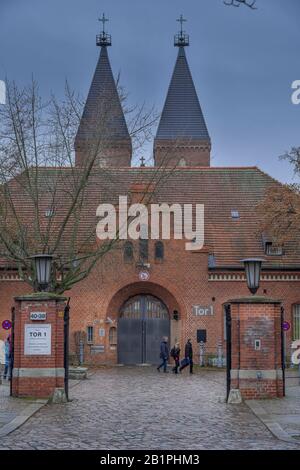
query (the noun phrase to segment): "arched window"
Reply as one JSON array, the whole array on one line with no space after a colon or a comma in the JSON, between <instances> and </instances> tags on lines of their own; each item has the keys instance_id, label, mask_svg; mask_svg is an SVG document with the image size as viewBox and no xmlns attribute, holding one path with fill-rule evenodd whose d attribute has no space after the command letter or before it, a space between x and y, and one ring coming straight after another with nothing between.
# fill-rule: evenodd
<instances>
[{"instance_id":1,"label":"arched window","mask_svg":"<svg viewBox=\"0 0 300 470\"><path fill-rule=\"evenodd\" d=\"M124 261L125 263L129 263L132 262L134 258L133 253L133 246L132 242L128 241L124 244L124 251L123 253L124 257Z\"/></svg>"},{"instance_id":2,"label":"arched window","mask_svg":"<svg viewBox=\"0 0 300 470\"><path fill-rule=\"evenodd\" d=\"M155 260L158 261L162 261L164 258L164 246L163 242L159 241L158 240L155 244Z\"/></svg>"},{"instance_id":3,"label":"arched window","mask_svg":"<svg viewBox=\"0 0 300 470\"><path fill-rule=\"evenodd\" d=\"M110 346L116 346L117 344L117 328L115 327L111 327L109 330L109 342Z\"/></svg>"},{"instance_id":4,"label":"arched window","mask_svg":"<svg viewBox=\"0 0 300 470\"><path fill-rule=\"evenodd\" d=\"M140 261L148 261L148 239L140 239L139 242L139 253Z\"/></svg>"},{"instance_id":5,"label":"arched window","mask_svg":"<svg viewBox=\"0 0 300 470\"><path fill-rule=\"evenodd\" d=\"M179 162L178 166L183 167L187 166L185 158L182 157L179 161Z\"/></svg>"}]
</instances>

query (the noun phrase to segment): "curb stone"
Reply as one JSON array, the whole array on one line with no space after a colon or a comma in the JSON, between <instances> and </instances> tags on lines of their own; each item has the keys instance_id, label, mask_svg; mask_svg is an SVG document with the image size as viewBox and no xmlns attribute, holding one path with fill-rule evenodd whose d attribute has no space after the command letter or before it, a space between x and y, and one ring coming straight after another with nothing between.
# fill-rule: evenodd
<instances>
[{"instance_id":1,"label":"curb stone","mask_svg":"<svg viewBox=\"0 0 300 470\"><path fill-rule=\"evenodd\" d=\"M29 405L17 416L11 421L0 428L0 438L4 437L11 433L17 429L21 426L47 403L47 400L38 400Z\"/></svg>"},{"instance_id":2,"label":"curb stone","mask_svg":"<svg viewBox=\"0 0 300 470\"><path fill-rule=\"evenodd\" d=\"M268 413L266 411L261 404L253 400L245 400L245 403L251 410L255 415L267 428L277 439L287 442L295 444L295 443L300 446L300 442L289 435L272 416Z\"/></svg>"}]
</instances>

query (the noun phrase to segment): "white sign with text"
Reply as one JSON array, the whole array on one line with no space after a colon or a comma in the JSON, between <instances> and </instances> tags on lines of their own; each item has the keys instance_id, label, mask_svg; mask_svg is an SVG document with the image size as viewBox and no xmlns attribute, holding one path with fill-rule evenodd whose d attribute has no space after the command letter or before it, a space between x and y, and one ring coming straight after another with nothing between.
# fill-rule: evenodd
<instances>
[{"instance_id":1,"label":"white sign with text","mask_svg":"<svg viewBox=\"0 0 300 470\"><path fill-rule=\"evenodd\" d=\"M26 355L51 355L51 324L39 325L25 324L25 330L24 353Z\"/></svg>"}]
</instances>

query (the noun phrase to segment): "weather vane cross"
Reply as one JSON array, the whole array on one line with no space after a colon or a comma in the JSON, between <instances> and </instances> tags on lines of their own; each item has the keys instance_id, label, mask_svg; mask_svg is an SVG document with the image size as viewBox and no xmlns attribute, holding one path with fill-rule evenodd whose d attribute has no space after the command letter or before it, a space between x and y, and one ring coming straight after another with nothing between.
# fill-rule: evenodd
<instances>
[{"instance_id":1,"label":"weather vane cross","mask_svg":"<svg viewBox=\"0 0 300 470\"><path fill-rule=\"evenodd\" d=\"M110 20L106 18L104 12L102 16L102 17L98 19L100 23L101 21L103 25L103 33L105 33L105 23L109 21Z\"/></svg>"},{"instance_id":2,"label":"weather vane cross","mask_svg":"<svg viewBox=\"0 0 300 470\"><path fill-rule=\"evenodd\" d=\"M183 17L182 13L180 16L176 21L180 23L180 32L174 36L174 46L179 47L184 47L189 45L189 35L185 33L185 32L183 29L183 25L187 20Z\"/></svg>"},{"instance_id":3,"label":"weather vane cross","mask_svg":"<svg viewBox=\"0 0 300 470\"><path fill-rule=\"evenodd\" d=\"M182 14L181 14L179 19L175 20L180 23L181 27L181 31L180 32L182 36L183 33L183 23L187 21L188 20L184 19Z\"/></svg>"}]
</instances>

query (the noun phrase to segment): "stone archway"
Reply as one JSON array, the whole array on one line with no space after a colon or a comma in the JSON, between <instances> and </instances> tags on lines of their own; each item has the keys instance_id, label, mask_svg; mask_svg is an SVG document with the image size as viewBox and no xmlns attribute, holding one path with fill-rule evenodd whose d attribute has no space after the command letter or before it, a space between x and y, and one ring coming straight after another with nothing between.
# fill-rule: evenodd
<instances>
[{"instance_id":1,"label":"stone archway","mask_svg":"<svg viewBox=\"0 0 300 470\"><path fill-rule=\"evenodd\" d=\"M145 362L152 363L156 363L159 359L159 342L164 335L169 336L170 346L176 341L181 341L181 322L182 310L180 305L171 292L162 286L152 282L145 281L129 284L118 290L110 300L107 311L107 317L111 318L117 326L117 360L121 363L132 363L136 364ZM131 318L130 321L121 321L123 309L135 297L141 299L139 318ZM120 347L124 348L124 343L126 336L131 334L132 330L136 332L130 340L136 342L135 349L141 351L140 356L135 358L129 354L130 350L128 343L125 347L128 351L128 355L120 354ZM159 306L160 305L165 307L167 313L160 318L144 321L145 317L153 315L153 307L157 301ZM153 334L152 338L140 329L148 327L148 331L152 328ZM148 298L150 305L148 313L145 304ZM141 342L147 340L146 345L141 344ZM149 348L153 351L153 355L149 353ZM151 307L151 298L154 303Z\"/></svg>"}]
</instances>

